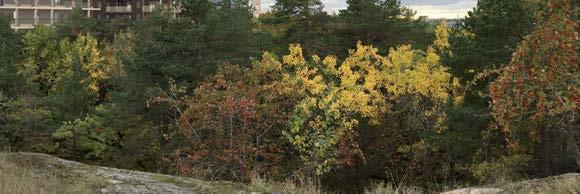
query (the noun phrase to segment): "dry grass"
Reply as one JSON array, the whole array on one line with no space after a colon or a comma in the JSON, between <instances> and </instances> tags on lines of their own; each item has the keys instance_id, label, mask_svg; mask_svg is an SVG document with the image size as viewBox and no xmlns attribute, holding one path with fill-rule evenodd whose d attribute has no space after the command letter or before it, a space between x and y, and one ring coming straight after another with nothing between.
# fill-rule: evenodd
<instances>
[{"instance_id":1,"label":"dry grass","mask_svg":"<svg viewBox=\"0 0 580 194\"><path fill-rule=\"evenodd\" d=\"M42 173L42 172L29 168L22 167L10 161L4 156L0 155L0 193L36 194L61 193L65 194L72 193L76 194L79 193L93 193L86 186L78 184L67 184L54 175Z\"/></svg>"},{"instance_id":2,"label":"dry grass","mask_svg":"<svg viewBox=\"0 0 580 194\"><path fill-rule=\"evenodd\" d=\"M519 193L531 193L554 194L573 194L580 193L580 174L567 174L565 175L551 177L543 179L527 181L522 181L524 182L506 184L503 188L508 191Z\"/></svg>"},{"instance_id":3,"label":"dry grass","mask_svg":"<svg viewBox=\"0 0 580 194\"><path fill-rule=\"evenodd\" d=\"M394 187L390 185L386 185L383 183L379 183L365 190L365 194L417 194L426 193L421 188L407 187Z\"/></svg>"},{"instance_id":4,"label":"dry grass","mask_svg":"<svg viewBox=\"0 0 580 194\"><path fill-rule=\"evenodd\" d=\"M324 193L319 185L314 181L302 178L300 180L296 181L276 182L267 181L256 176L252 180L251 184L249 186L249 190L252 192L264 193L273 192L277 193L300 194L320 194ZM297 184L298 181L301 184Z\"/></svg>"}]
</instances>

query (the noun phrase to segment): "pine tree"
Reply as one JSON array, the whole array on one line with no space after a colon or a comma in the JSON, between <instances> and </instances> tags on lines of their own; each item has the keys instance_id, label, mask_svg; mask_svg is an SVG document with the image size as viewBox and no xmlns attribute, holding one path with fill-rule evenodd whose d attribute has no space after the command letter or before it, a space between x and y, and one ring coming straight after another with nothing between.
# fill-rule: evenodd
<instances>
[{"instance_id":1,"label":"pine tree","mask_svg":"<svg viewBox=\"0 0 580 194\"><path fill-rule=\"evenodd\" d=\"M20 37L11 29L10 24L10 19L7 15L0 14L0 81L0 95L10 95L8 96L16 95L15 91L21 83L17 83L22 80L19 78L17 73L19 64L21 59L21 46Z\"/></svg>"}]
</instances>

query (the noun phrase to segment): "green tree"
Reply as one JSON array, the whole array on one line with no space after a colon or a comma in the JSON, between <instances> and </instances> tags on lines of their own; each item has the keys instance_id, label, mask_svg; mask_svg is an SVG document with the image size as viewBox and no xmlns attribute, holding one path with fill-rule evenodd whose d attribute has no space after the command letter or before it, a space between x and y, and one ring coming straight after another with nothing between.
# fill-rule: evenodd
<instances>
[{"instance_id":1,"label":"green tree","mask_svg":"<svg viewBox=\"0 0 580 194\"><path fill-rule=\"evenodd\" d=\"M40 91L42 86L48 86L48 82L42 79L40 72L48 67L48 64L58 58L58 51L57 47L56 34L52 28L39 27L39 29L28 32L22 37L18 36L6 25L6 31L0 31L1 35L0 42L4 41L3 38L10 38L8 44L12 44L22 42L22 46L18 45L13 45L9 48L1 49L2 57L1 61L9 64L2 64L3 70L9 70L10 72L8 85L2 85L0 90L9 94L0 94L0 136L2 147L14 151L29 151L50 153L54 153L54 146L49 134L58 126L58 122L54 117L54 115Z\"/></svg>"},{"instance_id":2,"label":"green tree","mask_svg":"<svg viewBox=\"0 0 580 194\"><path fill-rule=\"evenodd\" d=\"M109 77L109 65L103 63L103 58L96 39L89 35L80 35L72 42L67 39L61 41L58 50L57 59L49 63L47 67L40 74L45 75L49 88L49 92L47 96L52 102L52 106L56 109L55 113L58 118L64 120L70 120L79 117L83 117L88 111L90 107L98 102L105 101L107 96L103 84Z\"/></svg>"},{"instance_id":3,"label":"green tree","mask_svg":"<svg viewBox=\"0 0 580 194\"><path fill-rule=\"evenodd\" d=\"M346 46L351 48L353 42L359 41L376 46L377 48L386 49L403 44L421 45L420 48L425 47L429 44L432 38L432 34L427 33L427 24L417 21L413 21L412 17L415 15L415 12L401 5L400 0L347 0L348 8L340 11L340 17L345 27L341 29L340 36L345 38ZM428 37L429 41L421 42L422 35Z\"/></svg>"},{"instance_id":4,"label":"green tree","mask_svg":"<svg viewBox=\"0 0 580 194\"><path fill-rule=\"evenodd\" d=\"M208 51L204 52L204 56L206 63L214 63L219 64L223 63L244 64L249 66L249 59L258 55L256 34L253 31L254 25L252 8L249 4L248 0L223 0L216 4L215 8L210 10L210 14L207 20L207 28L205 35L207 42Z\"/></svg>"},{"instance_id":5,"label":"green tree","mask_svg":"<svg viewBox=\"0 0 580 194\"><path fill-rule=\"evenodd\" d=\"M43 95L47 95L51 89L51 80L53 80L55 75L52 74L47 71L50 65L60 60L58 35L55 29L51 27L39 26L39 27L26 33L23 38L24 46L23 51L24 55L24 59L22 63L22 67L23 71L21 72L26 79L31 91L38 91Z\"/></svg>"},{"instance_id":6,"label":"green tree","mask_svg":"<svg viewBox=\"0 0 580 194\"><path fill-rule=\"evenodd\" d=\"M517 45L523 38L527 34L531 31L533 23L533 17L539 4L535 1L529 0L480 0L475 8L468 13L463 25L457 30L452 32L451 43L451 50L453 57L446 59L447 64L451 67L455 76L466 82L473 80L477 74L499 67L508 63ZM483 90L487 87L487 81L475 87L478 91Z\"/></svg>"},{"instance_id":7,"label":"green tree","mask_svg":"<svg viewBox=\"0 0 580 194\"><path fill-rule=\"evenodd\" d=\"M16 98L8 98L0 93L0 149L4 149L10 151L22 151L35 152L54 153L55 147L49 134L57 127L57 123L52 113L41 98L27 95Z\"/></svg>"},{"instance_id":8,"label":"green tree","mask_svg":"<svg viewBox=\"0 0 580 194\"><path fill-rule=\"evenodd\" d=\"M202 25L198 25L192 24L190 19L186 18L174 18L167 12L160 10L156 10L151 16L146 18L136 29L136 38L140 41L136 41L135 54L135 62L127 65L127 71L134 74L142 74L141 77L145 80L140 80L149 86L153 86L157 83L168 83L168 78L174 79L180 83L196 83L203 79L206 75L211 74L215 68L206 66L202 61L206 50L208 49L204 34L205 30Z\"/></svg>"},{"instance_id":9,"label":"green tree","mask_svg":"<svg viewBox=\"0 0 580 194\"><path fill-rule=\"evenodd\" d=\"M67 158L95 163L99 165L113 166L132 169L147 170L154 170L157 164L159 149L159 143L156 131L148 125L149 123L141 119L141 117L132 115L121 106L111 103L97 105L88 113L86 117L65 122L59 129L52 133L52 137L56 139L58 154Z\"/></svg>"},{"instance_id":10,"label":"green tree","mask_svg":"<svg viewBox=\"0 0 580 194\"><path fill-rule=\"evenodd\" d=\"M480 0L475 8L469 12L462 25L446 30L449 34L449 46L438 51L442 58L443 64L447 65L454 77L458 78L463 87L464 99L461 105L451 105L447 107L448 123L448 129L445 135L440 137L441 143L451 151L449 157L458 159L454 165L457 171L473 162L475 164L486 161L493 161L504 153L505 139L499 134L488 130L493 120L489 106L489 96L488 85L495 78L486 75L495 68L503 66L508 63L518 43L532 28L533 15L537 7L535 1L521 0L498 1L494 0ZM472 146L457 146L468 140Z\"/></svg>"},{"instance_id":11,"label":"green tree","mask_svg":"<svg viewBox=\"0 0 580 194\"><path fill-rule=\"evenodd\" d=\"M75 39L78 35L83 34L90 33L94 36L102 39L105 30L105 26L102 21L96 20L98 19L88 17L87 13L82 10L81 6L78 5L72 9L68 18L61 23L58 23L56 26L57 31L60 38L64 38L69 37L67 38Z\"/></svg>"},{"instance_id":12,"label":"green tree","mask_svg":"<svg viewBox=\"0 0 580 194\"><path fill-rule=\"evenodd\" d=\"M213 1L207 0L183 0L183 10L181 13L183 16L191 18L195 24L206 24L210 13L212 9L214 9L215 4L213 4Z\"/></svg>"},{"instance_id":13,"label":"green tree","mask_svg":"<svg viewBox=\"0 0 580 194\"><path fill-rule=\"evenodd\" d=\"M272 6L273 12L276 17L273 24L284 24L283 36L281 38L281 45L286 45L292 43L297 43L301 44L305 51L306 55L319 54L328 54L327 43L328 36L330 15L323 11L323 3L319 0L279 0Z\"/></svg>"},{"instance_id":14,"label":"green tree","mask_svg":"<svg viewBox=\"0 0 580 194\"><path fill-rule=\"evenodd\" d=\"M20 85L19 81L21 80L18 76L18 67L22 56L21 51L22 44L20 40L20 36L15 33L10 27L10 18L4 14L0 14L0 56L2 56L0 59L0 93L6 93L11 96L15 94L16 86Z\"/></svg>"}]
</instances>

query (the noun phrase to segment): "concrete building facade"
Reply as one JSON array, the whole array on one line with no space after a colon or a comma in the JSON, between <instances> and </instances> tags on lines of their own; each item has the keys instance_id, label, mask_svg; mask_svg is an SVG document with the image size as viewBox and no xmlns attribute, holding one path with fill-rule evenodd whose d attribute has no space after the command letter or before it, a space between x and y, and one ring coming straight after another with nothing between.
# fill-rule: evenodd
<instances>
[{"instance_id":1,"label":"concrete building facade","mask_svg":"<svg viewBox=\"0 0 580 194\"><path fill-rule=\"evenodd\" d=\"M12 15L13 19L11 25L12 29L30 29L40 25L54 25L65 20L75 6L80 6L85 13L90 17L112 18L129 17L138 21L150 14L156 7L162 6L166 8L171 8L176 15L180 10L172 7L178 7L175 0L0 0L0 14ZM251 0L251 5L255 8L254 15L258 17L260 10L261 0Z\"/></svg>"},{"instance_id":2,"label":"concrete building facade","mask_svg":"<svg viewBox=\"0 0 580 194\"><path fill-rule=\"evenodd\" d=\"M73 1L57 0L0 0L0 13L8 15L12 15L13 18L11 26L14 29L26 29L33 28L37 25L53 25L66 19L73 7L80 6L89 16L97 14L101 9L101 4L100 0L77 0Z\"/></svg>"}]
</instances>

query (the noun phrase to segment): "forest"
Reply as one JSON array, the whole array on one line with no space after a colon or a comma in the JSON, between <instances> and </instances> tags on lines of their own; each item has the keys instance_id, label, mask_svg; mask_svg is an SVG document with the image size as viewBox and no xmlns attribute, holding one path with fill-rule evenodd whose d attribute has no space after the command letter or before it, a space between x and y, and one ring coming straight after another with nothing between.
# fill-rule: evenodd
<instances>
[{"instance_id":1,"label":"forest","mask_svg":"<svg viewBox=\"0 0 580 194\"><path fill-rule=\"evenodd\" d=\"M325 12L321 0L277 0L270 11L255 18L248 0L182 0L182 12L176 18L166 10L158 9L138 23L128 18L106 19L90 18L77 6L67 20L53 27L39 26L34 29L14 31L10 27L11 16L0 15L0 152L39 152L89 164L191 177L206 180L249 182L256 177L274 181L313 182L327 192L358 193L379 182L394 186L413 186L435 191L467 185L478 185L580 172L580 120L576 117L580 110L580 76L578 65L578 0L479 0L476 7L456 24L419 20L415 11L401 4L400 0L347 0L348 8L332 14Z\"/></svg>"}]
</instances>

